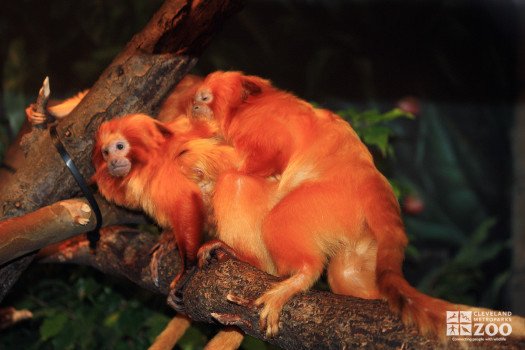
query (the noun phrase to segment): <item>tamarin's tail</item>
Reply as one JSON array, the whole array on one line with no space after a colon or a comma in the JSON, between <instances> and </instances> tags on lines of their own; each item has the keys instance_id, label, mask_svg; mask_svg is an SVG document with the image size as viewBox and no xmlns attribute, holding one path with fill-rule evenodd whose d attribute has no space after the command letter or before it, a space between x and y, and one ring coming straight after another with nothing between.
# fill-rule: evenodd
<instances>
[{"instance_id":1,"label":"tamarin's tail","mask_svg":"<svg viewBox=\"0 0 525 350\"><path fill-rule=\"evenodd\" d=\"M392 311L400 316L405 325L412 325L416 326L421 334L426 335L435 335L444 343L447 339L447 311L450 311L454 317L461 311L468 311L477 312L483 322L483 314L490 315L495 312L492 310L451 303L443 300L425 295L409 285L402 275L391 272L384 271L382 275L378 275L378 283L380 291L383 297L386 298ZM507 325L503 330L507 336L506 332L510 332L509 337L520 339L525 339L525 318L518 316L499 316L496 314L484 323L483 327L490 323L495 324L500 330L502 325L506 323ZM476 328L474 325L475 314L471 314L472 330L472 335L475 336ZM459 336L459 329L457 329L455 334ZM485 328L481 329L484 335Z\"/></svg>"},{"instance_id":2,"label":"tamarin's tail","mask_svg":"<svg viewBox=\"0 0 525 350\"><path fill-rule=\"evenodd\" d=\"M447 338L447 311L477 311L481 312L490 310L455 304L423 294L409 284L404 277L402 271L402 264L407 240L397 201L393 193L387 195L391 190L385 179L378 178L367 183L366 190L383 194L382 198L369 198L365 203L365 214L368 227L372 232L377 241L376 276L377 285L380 295L387 300L392 311L400 316L405 325L415 325L423 335L435 335L444 343ZM525 319L518 316L511 316L511 322L512 332L509 336L516 338L525 338ZM493 323L499 326L507 321L503 318L495 318Z\"/></svg>"},{"instance_id":3,"label":"tamarin's tail","mask_svg":"<svg viewBox=\"0 0 525 350\"><path fill-rule=\"evenodd\" d=\"M378 246L376 262L376 271L377 285L381 296L388 301L391 310L400 316L405 325L415 325L423 335L435 335L444 340L446 333L446 311L452 311L457 310L454 304L428 296L418 291L407 282L402 273L402 264L404 256L404 250L407 241L400 217L395 219L393 214L386 222L390 221L389 225L381 229L377 225L380 220L368 220L370 227L375 234ZM389 217L384 211L382 215L383 220Z\"/></svg>"},{"instance_id":4,"label":"tamarin's tail","mask_svg":"<svg viewBox=\"0 0 525 350\"><path fill-rule=\"evenodd\" d=\"M378 270L378 286L381 294L388 302L391 310L395 313L400 316L405 325L415 325L422 335L436 335L443 341L446 336L446 319L447 311L459 311L457 306L451 303L425 295L409 285L402 275L391 271L383 271L381 274Z\"/></svg>"}]
</instances>

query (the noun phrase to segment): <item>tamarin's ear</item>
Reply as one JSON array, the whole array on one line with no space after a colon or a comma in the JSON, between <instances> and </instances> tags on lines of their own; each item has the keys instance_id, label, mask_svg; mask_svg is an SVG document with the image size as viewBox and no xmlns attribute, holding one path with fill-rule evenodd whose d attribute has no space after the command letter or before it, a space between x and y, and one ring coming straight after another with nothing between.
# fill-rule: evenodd
<instances>
[{"instance_id":1,"label":"tamarin's ear","mask_svg":"<svg viewBox=\"0 0 525 350\"><path fill-rule=\"evenodd\" d=\"M244 77L241 82L243 90L242 91L242 99L243 101L247 99L250 95L255 96L261 93L262 92L262 88L261 87L255 79L251 79L248 77Z\"/></svg>"}]
</instances>

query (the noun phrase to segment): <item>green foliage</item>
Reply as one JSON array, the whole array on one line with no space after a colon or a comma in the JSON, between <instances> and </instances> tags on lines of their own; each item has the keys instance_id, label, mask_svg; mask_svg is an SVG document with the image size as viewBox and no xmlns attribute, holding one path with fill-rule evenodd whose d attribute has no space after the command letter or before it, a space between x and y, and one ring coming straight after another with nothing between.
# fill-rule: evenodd
<instances>
[{"instance_id":1,"label":"green foliage","mask_svg":"<svg viewBox=\"0 0 525 350\"><path fill-rule=\"evenodd\" d=\"M44 341L56 336L63 330L64 326L68 320L68 316L64 313L59 313L52 316L45 318L41 326L40 327L40 331L41 339Z\"/></svg>"},{"instance_id":2,"label":"green foliage","mask_svg":"<svg viewBox=\"0 0 525 350\"><path fill-rule=\"evenodd\" d=\"M191 350L200 349L204 348L207 342L207 338L205 334L195 327L190 327L179 341L177 344L180 348L187 350Z\"/></svg>"},{"instance_id":3,"label":"green foliage","mask_svg":"<svg viewBox=\"0 0 525 350\"><path fill-rule=\"evenodd\" d=\"M484 283L484 278L483 266L491 261L499 254L508 248L508 243L504 241L496 242L488 242L490 230L494 225L496 221L493 219L487 219L481 223L477 229L468 237L466 242L462 244L454 257L446 263L425 276L419 286L424 292L440 296L449 296L455 302L472 305L476 304L476 298L472 293L479 289L479 285ZM497 296L509 276L509 272L505 271L497 277L498 281L490 288L484 291L484 302L490 305L495 303Z\"/></svg>"},{"instance_id":4,"label":"green foliage","mask_svg":"<svg viewBox=\"0 0 525 350\"><path fill-rule=\"evenodd\" d=\"M8 302L18 308L27 308L33 311L34 319L16 326L0 334L0 343L8 349L146 349L156 336L167 324L170 318L164 313L169 311L164 300L126 282L105 276L86 268L37 266L27 273L9 296Z\"/></svg>"},{"instance_id":5,"label":"green foliage","mask_svg":"<svg viewBox=\"0 0 525 350\"><path fill-rule=\"evenodd\" d=\"M414 116L399 109L396 108L385 113L381 113L376 110L369 110L359 113L354 109L349 109L336 112L351 124L355 131L366 144L372 146L377 146L384 158L386 155L393 156L393 148L389 141L390 138L393 134L393 130L386 123L402 117L414 119Z\"/></svg>"}]
</instances>

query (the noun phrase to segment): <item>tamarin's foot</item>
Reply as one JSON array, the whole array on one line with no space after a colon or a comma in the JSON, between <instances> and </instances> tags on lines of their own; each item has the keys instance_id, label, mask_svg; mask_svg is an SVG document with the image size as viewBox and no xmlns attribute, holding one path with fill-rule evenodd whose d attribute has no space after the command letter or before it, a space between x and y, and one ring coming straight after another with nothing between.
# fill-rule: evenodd
<instances>
[{"instance_id":1,"label":"tamarin's foot","mask_svg":"<svg viewBox=\"0 0 525 350\"><path fill-rule=\"evenodd\" d=\"M226 260L230 258L237 258L237 255L234 250L225 243L217 239L215 239L203 245L199 250L197 254L198 260L199 268L203 268L211 265L212 261L215 259L220 262Z\"/></svg>"},{"instance_id":2,"label":"tamarin's foot","mask_svg":"<svg viewBox=\"0 0 525 350\"><path fill-rule=\"evenodd\" d=\"M283 305L286 302L280 293L274 293L274 288L255 300L244 298L236 295L231 292L227 295L227 300L233 303L249 309L255 308L261 310L259 323L261 332L264 332L266 338L274 338L278 336L279 330L279 320ZM222 324L229 325L243 326L252 329L253 325L249 322L240 318L236 315L224 314L214 314L213 317Z\"/></svg>"},{"instance_id":3,"label":"tamarin's foot","mask_svg":"<svg viewBox=\"0 0 525 350\"><path fill-rule=\"evenodd\" d=\"M197 266L195 265L188 269L183 270L179 275L175 277L175 278L170 285L170 289L167 300L168 304L175 310L178 312L184 312L185 310L183 299L183 295L182 291L185 285L197 270Z\"/></svg>"},{"instance_id":4,"label":"tamarin's foot","mask_svg":"<svg viewBox=\"0 0 525 350\"><path fill-rule=\"evenodd\" d=\"M150 253L152 256L150 263L150 272L153 283L158 288L160 284L159 279L159 266L161 266L161 261L163 257L173 250L176 249L176 245L173 239L167 239L163 233L159 239L159 240L150 251Z\"/></svg>"}]
</instances>

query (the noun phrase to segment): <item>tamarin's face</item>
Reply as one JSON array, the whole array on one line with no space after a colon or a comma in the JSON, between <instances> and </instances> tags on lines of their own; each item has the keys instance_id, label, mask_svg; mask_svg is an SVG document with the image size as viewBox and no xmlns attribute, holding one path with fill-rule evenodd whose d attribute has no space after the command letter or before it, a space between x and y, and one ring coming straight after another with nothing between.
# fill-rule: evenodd
<instances>
[{"instance_id":1,"label":"tamarin's face","mask_svg":"<svg viewBox=\"0 0 525 350\"><path fill-rule=\"evenodd\" d=\"M130 172L131 168L131 162L128 156L130 149L130 145L128 141L123 137L119 135L112 135L116 137L110 139L103 143L101 148L102 156L104 160L107 164L107 169L109 174L115 177L124 177Z\"/></svg>"},{"instance_id":2,"label":"tamarin's face","mask_svg":"<svg viewBox=\"0 0 525 350\"><path fill-rule=\"evenodd\" d=\"M132 175L135 172L138 164L147 164L152 158L161 148L165 146L166 139L173 135L172 131L162 124L148 116L143 114L133 114L120 118L116 118L101 124L95 136L95 142L93 156L93 162L95 166L96 172L94 179L98 183L107 179L111 183L110 187L114 185L112 179L117 178L121 178Z\"/></svg>"},{"instance_id":3,"label":"tamarin's face","mask_svg":"<svg viewBox=\"0 0 525 350\"><path fill-rule=\"evenodd\" d=\"M209 88L205 88L198 91L194 98L191 113L192 117L197 119L201 119L208 120L213 118L213 112L210 107L210 104L213 100L213 94Z\"/></svg>"}]
</instances>

